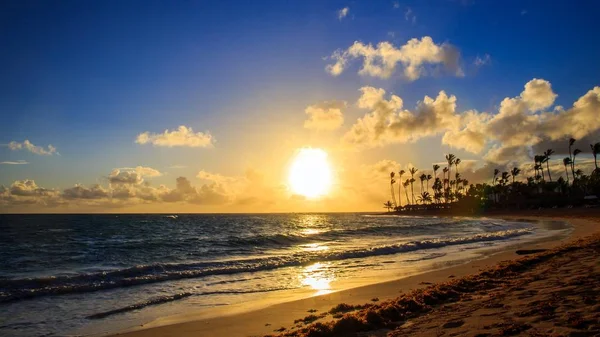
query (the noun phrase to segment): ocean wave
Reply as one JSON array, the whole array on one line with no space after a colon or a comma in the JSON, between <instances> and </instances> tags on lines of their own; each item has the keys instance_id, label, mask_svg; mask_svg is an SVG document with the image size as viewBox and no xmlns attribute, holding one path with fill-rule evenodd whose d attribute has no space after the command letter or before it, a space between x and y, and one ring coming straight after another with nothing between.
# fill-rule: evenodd
<instances>
[{"instance_id":1,"label":"ocean wave","mask_svg":"<svg viewBox=\"0 0 600 337\"><path fill-rule=\"evenodd\" d=\"M217 295L243 294L260 293L284 290L288 290L288 288L271 288L269 289L241 291L212 291L195 293L187 292L157 297L144 301L123 307L86 316L87 319L101 319L106 317L131 311L142 309L149 306L157 305L178 300L189 297L194 296Z\"/></svg>"},{"instance_id":2,"label":"ocean wave","mask_svg":"<svg viewBox=\"0 0 600 337\"><path fill-rule=\"evenodd\" d=\"M344 251L333 251L298 252L280 256L262 257L216 262L208 262L141 265L124 269L67 276L57 276L37 278L15 279L0 279L0 303L13 301L41 296L88 292L189 278L196 278L214 275L224 275L271 270L279 268L298 266L324 261L335 261L376 256L387 255L473 243L503 240L532 233L530 228L519 229L491 232L462 237L436 239L405 242L405 243Z\"/></svg>"}]
</instances>

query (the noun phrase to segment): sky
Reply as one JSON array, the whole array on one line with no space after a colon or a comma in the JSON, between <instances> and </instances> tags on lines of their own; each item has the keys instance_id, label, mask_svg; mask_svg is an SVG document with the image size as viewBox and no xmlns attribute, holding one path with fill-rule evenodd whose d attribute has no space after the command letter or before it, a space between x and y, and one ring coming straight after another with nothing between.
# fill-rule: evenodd
<instances>
[{"instance_id":1,"label":"sky","mask_svg":"<svg viewBox=\"0 0 600 337\"><path fill-rule=\"evenodd\" d=\"M562 158L568 154L567 139L574 136L582 153L578 158L584 171L594 167L588 144L600 141L600 49L596 19L600 4L594 1L494 1L471 0L407 1L169 1L2 1L0 15L0 212L277 212L376 211L390 198L389 172L414 166L426 174L450 152L462 159L462 175L472 183L490 180L494 168L523 167L525 180L533 155L553 148L552 169L557 176L563 173ZM304 147L325 150L333 178L331 190L318 198L306 198L289 187L288 168Z\"/></svg>"}]
</instances>

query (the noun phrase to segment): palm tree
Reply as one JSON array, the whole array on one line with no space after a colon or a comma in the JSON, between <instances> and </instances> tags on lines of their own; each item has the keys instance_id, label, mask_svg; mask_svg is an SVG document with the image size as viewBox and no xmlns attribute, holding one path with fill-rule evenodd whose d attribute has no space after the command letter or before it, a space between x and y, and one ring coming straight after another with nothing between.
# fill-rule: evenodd
<instances>
[{"instance_id":1,"label":"palm tree","mask_svg":"<svg viewBox=\"0 0 600 337\"><path fill-rule=\"evenodd\" d=\"M427 185L427 192L429 189L429 181L433 178L432 175L428 174L426 177Z\"/></svg>"},{"instance_id":2,"label":"palm tree","mask_svg":"<svg viewBox=\"0 0 600 337\"><path fill-rule=\"evenodd\" d=\"M456 157L454 154L449 154L445 156L445 157L448 163L448 170L449 168L448 175L448 179L450 179L451 168L455 161Z\"/></svg>"},{"instance_id":3,"label":"palm tree","mask_svg":"<svg viewBox=\"0 0 600 337\"><path fill-rule=\"evenodd\" d=\"M545 180L545 177L543 168L542 164L545 162L546 158L545 156L541 155L535 155L534 158L536 165L535 169L541 171L542 175L542 180L546 181Z\"/></svg>"},{"instance_id":4,"label":"palm tree","mask_svg":"<svg viewBox=\"0 0 600 337\"><path fill-rule=\"evenodd\" d=\"M397 207L397 203L396 202L394 185L396 181L395 182L394 176L395 178L395 172L392 171L390 174L390 178L391 194L393 202L395 207Z\"/></svg>"},{"instance_id":5,"label":"palm tree","mask_svg":"<svg viewBox=\"0 0 600 337\"><path fill-rule=\"evenodd\" d=\"M577 149L576 148L573 152L572 166L573 170L573 176L575 181L576 174L575 176L575 160L577 155L582 152L581 150Z\"/></svg>"},{"instance_id":6,"label":"palm tree","mask_svg":"<svg viewBox=\"0 0 600 337\"><path fill-rule=\"evenodd\" d=\"M575 175L574 162L572 154L571 149L576 140L574 138L570 138L569 141L569 157L571 160L571 166L572 176L575 180Z\"/></svg>"},{"instance_id":7,"label":"palm tree","mask_svg":"<svg viewBox=\"0 0 600 337\"><path fill-rule=\"evenodd\" d=\"M518 174L522 171L519 168L515 167L511 170L512 179L512 183L514 186L515 182L515 179L517 175L520 175Z\"/></svg>"},{"instance_id":8,"label":"palm tree","mask_svg":"<svg viewBox=\"0 0 600 337\"><path fill-rule=\"evenodd\" d=\"M423 174L419 176L419 177L421 184L421 190L420 188L421 193L423 192L424 188L423 189L423 184L426 179L427 175L423 173Z\"/></svg>"},{"instance_id":9,"label":"palm tree","mask_svg":"<svg viewBox=\"0 0 600 337\"><path fill-rule=\"evenodd\" d=\"M460 158L456 158L454 161L456 173L458 174L459 170L458 172L458 166L461 162L461 159ZM457 186L459 185L455 186L455 192L458 187Z\"/></svg>"},{"instance_id":10,"label":"palm tree","mask_svg":"<svg viewBox=\"0 0 600 337\"><path fill-rule=\"evenodd\" d=\"M408 179L401 185L403 185L405 192L407 203L408 205L410 202L410 201L408 193L408 187L410 184L410 179Z\"/></svg>"},{"instance_id":11,"label":"palm tree","mask_svg":"<svg viewBox=\"0 0 600 337\"><path fill-rule=\"evenodd\" d=\"M433 166L434 175L434 179L437 178L437 172L440 167L439 165L435 164Z\"/></svg>"},{"instance_id":12,"label":"palm tree","mask_svg":"<svg viewBox=\"0 0 600 337\"><path fill-rule=\"evenodd\" d=\"M409 169L409 173L411 174L411 188L412 200L412 204L416 203L415 202L414 197L414 191L413 186L414 180L415 182L414 176L418 170L414 167L413 167Z\"/></svg>"},{"instance_id":13,"label":"palm tree","mask_svg":"<svg viewBox=\"0 0 600 337\"><path fill-rule=\"evenodd\" d=\"M443 177L444 187L445 189L446 181L446 173L450 172L449 171L448 167L444 167L443 170Z\"/></svg>"},{"instance_id":14,"label":"palm tree","mask_svg":"<svg viewBox=\"0 0 600 337\"><path fill-rule=\"evenodd\" d=\"M565 171L567 178L567 184L569 184L569 177L567 167L567 166L571 167L570 166L572 162L570 157L565 157L563 160L564 168L565 166Z\"/></svg>"},{"instance_id":15,"label":"palm tree","mask_svg":"<svg viewBox=\"0 0 600 337\"><path fill-rule=\"evenodd\" d=\"M494 171L492 185L495 185L497 175L500 173L499 169L494 169Z\"/></svg>"},{"instance_id":16,"label":"palm tree","mask_svg":"<svg viewBox=\"0 0 600 337\"><path fill-rule=\"evenodd\" d=\"M418 201L419 201L423 204L428 203L426 202L431 202L432 199L430 193L425 191L426 192L422 192L420 196L418 197Z\"/></svg>"},{"instance_id":17,"label":"palm tree","mask_svg":"<svg viewBox=\"0 0 600 337\"><path fill-rule=\"evenodd\" d=\"M399 188L398 193L398 199L399 203L398 206L401 206L401 188L402 184L401 182L403 174L405 174L405 170L400 170L398 174L399 178L398 177L399 181L398 184ZM407 199L407 204L408 202L408 197Z\"/></svg>"},{"instance_id":18,"label":"palm tree","mask_svg":"<svg viewBox=\"0 0 600 337\"><path fill-rule=\"evenodd\" d=\"M598 171L597 156L600 152L600 142L594 144L590 144L590 147L592 151L592 153L594 157L595 170L593 171L597 172Z\"/></svg>"},{"instance_id":19,"label":"palm tree","mask_svg":"<svg viewBox=\"0 0 600 337\"><path fill-rule=\"evenodd\" d=\"M393 203L390 201L388 201L383 204L384 205L384 209L385 207L389 213L394 207Z\"/></svg>"},{"instance_id":20,"label":"palm tree","mask_svg":"<svg viewBox=\"0 0 600 337\"><path fill-rule=\"evenodd\" d=\"M548 149L548 150L544 152L545 160L547 165L547 169L550 182L552 182L551 174L549 169L549 165L550 155L554 154L555 153L552 149Z\"/></svg>"}]
</instances>

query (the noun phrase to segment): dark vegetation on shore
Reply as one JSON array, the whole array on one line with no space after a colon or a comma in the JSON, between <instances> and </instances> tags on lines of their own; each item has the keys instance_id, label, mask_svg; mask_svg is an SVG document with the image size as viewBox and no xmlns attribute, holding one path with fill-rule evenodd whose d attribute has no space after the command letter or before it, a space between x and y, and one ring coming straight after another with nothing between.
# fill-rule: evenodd
<instances>
[{"instance_id":1,"label":"dark vegetation on shore","mask_svg":"<svg viewBox=\"0 0 600 337\"><path fill-rule=\"evenodd\" d=\"M297 329L283 333L278 336L312 337L354 336L362 332L382 330L390 331L390 336L400 336L404 334L399 329L407 320L417 318L445 305L462 301L466 303L473 300L474 296L490 290L505 291L513 291L533 282L542 280L549 275L541 270L529 275L523 274L547 262L565 265L560 259L574 260L580 255L595 259L600 250L600 233L536 254L505 262L473 275L436 284L404 294L397 298L376 304L372 303L360 305L339 304L327 313L338 319L327 322L314 322L316 320L327 316L326 314L309 316L295 323L313 322ZM560 302L533 301L527 312L518 312L517 316L522 317L541 316L540 320L552 321L569 329L577 329L594 334L600 332L600 325L571 313L564 322L556 314ZM532 327L525 323L511 322L513 323L489 327L499 329L501 335L515 335ZM575 301L581 301L583 305L597 305L600 294L596 289L584 289ZM597 282L596 276L591 272L588 276L577 278L562 285L568 288L583 283ZM492 299L489 303L490 308L502 304L494 302L496 295L490 295ZM442 328L454 328L449 323ZM596 311L592 310L594 316Z\"/></svg>"},{"instance_id":2,"label":"dark vegetation on shore","mask_svg":"<svg viewBox=\"0 0 600 337\"><path fill-rule=\"evenodd\" d=\"M541 155L534 155L533 171L535 176L527 177L525 181L518 181L522 170L516 166L509 172L501 172L497 169L489 173L491 184L485 183L470 184L467 179L463 179L459 171L461 159L452 154L446 155L447 166L442 169L439 177L440 165L434 164L430 174L423 173L418 177L418 169L414 167L408 171L390 172L390 190L392 200L385 202L384 207L389 211L404 214L432 213L439 214L479 214L494 210L553 208L565 207L594 206L598 205L598 195L600 195L600 169L598 168L597 157L600 152L600 143L590 144L591 152L594 157L595 168L589 176L576 166L576 157L584 151L572 149L576 141L573 137L569 141L569 156L563 159L566 179L562 175L554 181L551 175L549 161L554 151L549 149ZM414 187L417 177L420 181L420 194L415 197ZM411 176L402 182L404 174ZM398 195L396 199L396 183Z\"/></svg>"}]
</instances>

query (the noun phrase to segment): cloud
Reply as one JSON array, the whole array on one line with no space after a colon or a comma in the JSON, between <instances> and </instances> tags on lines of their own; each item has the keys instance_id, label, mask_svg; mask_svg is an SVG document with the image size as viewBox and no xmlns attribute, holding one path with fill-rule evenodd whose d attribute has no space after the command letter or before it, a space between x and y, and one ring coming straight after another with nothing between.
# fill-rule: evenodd
<instances>
[{"instance_id":1,"label":"cloud","mask_svg":"<svg viewBox=\"0 0 600 337\"><path fill-rule=\"evenodd\" d=\"M365 147L372 147L395 143L413 142L423 137L430 136L449 128L457 128L460 121L460 116L456 115L456 97L448 95L442 90L435 99L427 96L419 103L414 111L402 110L403 102L401 98L392 94L388 100L385 99L385 90L372 87L364 87L360 89L362 94L357 103L359 108L371 110L357 121L343 137L343 142L351 145Z\"/></svg>"},{"instance_id":2,"label":"cloud","mask_svg":"<svg viewBox=\"0 0 600 337\"><path fill-rule=\"evenodd\" d=\"M521 16L523 16L527 14L529 12L527 10L523 9L520 13Z\"/></svg>"},{"instance_id":3,"label":"cloud","mask_svg":"<svg viewBox=\"0 0 600 337\"><path fill-rule=\"evenodd\" d=\"M348 15L349 11L349 7L345 7L337 11L338 18L340 21Z\"/></svg>"},{"instance_id":4,"label":"cloud","mask_svg":"<svg viewBox=\"0 0 600 337\"><path fill-rule=\"evenodd\" d=\"M157 177L162 175L158 170L148 167L139 166L134 168L125 168L115 169L108 175L108 179L109 183L114 184L140 184L144 181L144 177Z\"/></svg>"},{"instance_id":5,"label":"cloud","mask_svg":"<svg viewBox=\"0 0 600 337\"><path fill-rule=\"evenodd\" d=\"M80 184L76 184L74 187L68 188L64 190L62 196L66 199L98 199L105 198L109 196L109 191L100 185L98 184L92 185L91 187L87 188Z\"/></svg>"},{"instance_id":6,"label":"cloud","mask_svg":"<svg viewBox=\"0 0 600 337\"><path fill-rule=\"evenodd\" d=\"M11 141L7 146L13 151L22 150L26 150L32 153L40 155L49 155L58 154L57 150L54 146L50 145L47 146L47 149L43 147L35 145L26 139L21 143L15 141Z\"/></svg>"},{"instance_id":7,"label":"cloud","mask_svg":"<svg viewBox=\"0 0 600 337\"><path fill-rule=\"evenodd\" d=\"M0 164L9 165L23 165L28 164L30 163L24 160L18 160L16 161L6 161L0 162Z\"/></svg>"},{"instance_id":8,"label":"cloud","mask_svg":"<svg viewBox=\"0 0 600 337\"><path fill-rule=\"evenodd\" d=\"M342 111L346 106L346 102L342 101L325 101L317 104L308 106L305 111L308 117L303 126L308 129L325 131L337 129L342 126L344 119Z\"/></svg>"},{"instance_id":9,"label":"cloud","mask_svg":"<svg viewBox=\"0 0 600 337\"><path fill-rule=\"evenodd\" d=\"M398 1L394 1L393 4L393 8L396 9L400 8L400 3Z\"/></svg>"},{"instance_id":10,"label":"cloud","mask_svg":"<svg viewBox=\"0 0 600 337\"><path fill-rule=\"evenodd\" d=\"M357 72L361 75L376 77L385 79L390 77L399 70L407 80L413 81L423 76L437 74L443 71L448 72L456 76L465 76L459 64L460 54L456 48L448 43L436 44L431 37L427 36L420 39L414 38L398 48L391 43L386 41L380 43L375 46L357 41L346 50L336 50L329 58L335 62L326 66L326 71L334 76L340 75L346 68L349 62L355 59L362 59L362 68Z\"/></svg>"},{"instance_id":11,"label":"cloud","mask_svg":"<svg viewBox=\"0 0 600 337\"><path fill-rule=\"evenodd\" d=\"M488 54L484 54L483 58L478 55L475 59L474 64L477 67L481 67L485 65L487 65L491 63L491 56Z\"/></svg>"},{"instance_id":12,"label":"cloud","mask_svg":"<svg viewBox=\"0 0 600 337\"><path fill-rule=\"evenodd\" d=\"M176 130L171 131L167 129L161 134L146 132L139 134L136 139L136 143L141 144L151 144L155 146L172 147L176 146L195 147L213 147L215 140L209 132L200 132L194 133L191 127L187 127L182 125Z\"/></svg>"},{"instance_id":13,"label":"cloud","mask_svg":"<svg viewBox=\"0 0 600 337\"><path fill-rule=\"evenodd\" d=\"M479 113L475 110L471 110L461 114L459 123L462 127L455 129L451 129L445 132L441 142L452 147L465 150L472 153L480 153L485 147L487 140L487 136L483 131L485 128L487 123L491 117L488 113Z\"/></svg>"},{"instance_id":14,"label":"cloud","mask_svg":"<svg viewBox=\"0 0 600 337\"><path fill-rule=\"evenodd\" d=\"M426 96L413 110L403 109L403 99L393 94L386 97L385 90L372 87L364 87L360 89L361 95L357 102L358 108L370 110L366 115L359 117L342 138L342 142L353 148L370 148L389 144L413 142L424 137L442 134L442 143L458 149L462 149L472 153L483 153L483 159L498 164L507 164L531 159L533 155L559 145L564 153L568 137L582 139L584 149L591 143L597 142L600 136L600 87L595 87L576 100L568 110L560 106L552 107L557 97L548 81L535 78L525 84L521 93L515 97L507 97L503 99L496 113L480 112L473 110L462 112L456 111L457 98L442 91L434 98Z\"/></svg>"},{"instance_id":15,"label":"cloud","mask_svg":"<svg viewBox=\"0 0 600 337\"><path fill-rule=\"evenodd\" d=\"M413 24L415 24L417 19L416 15L414 13L410 7L407 7L407 9L405 12L405 20L412 23Z\"/></svg>"}]
</instances>

